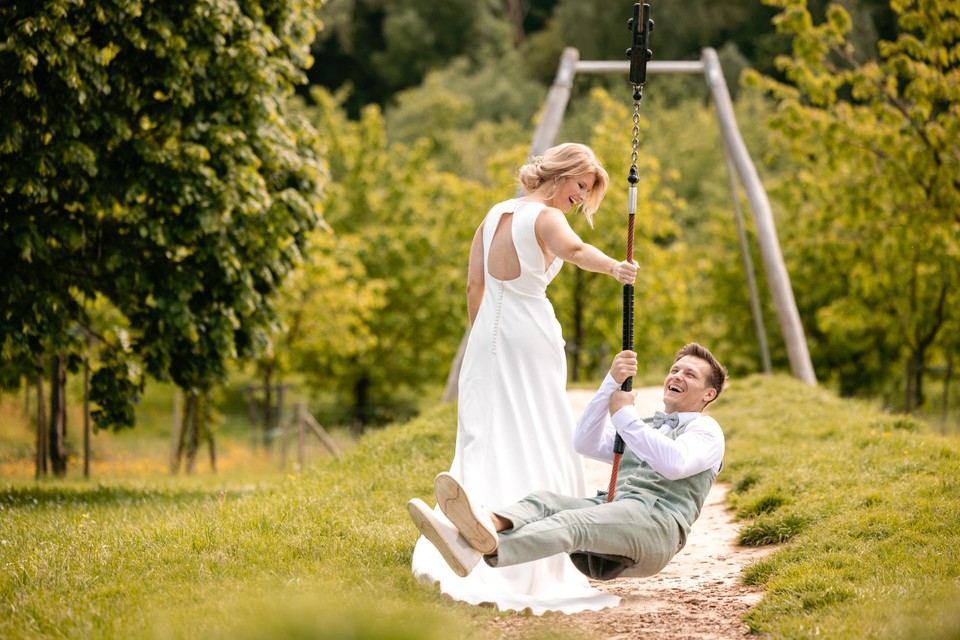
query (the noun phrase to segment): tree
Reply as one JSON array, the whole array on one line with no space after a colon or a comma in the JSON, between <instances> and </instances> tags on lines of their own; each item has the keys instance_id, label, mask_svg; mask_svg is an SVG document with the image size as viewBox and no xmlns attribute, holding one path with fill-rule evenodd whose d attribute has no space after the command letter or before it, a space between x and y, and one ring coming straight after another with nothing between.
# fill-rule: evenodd
<instances>
[{"instance_id":1,"label":"tree","mask_svg":"<svg viewBox=\"0 0 960 640\"><path fill-rule=\"evenodd\" d=\"M862 60L847 37L853 27L848 14L840 5L829 6L824 23L815 24L804 0L769 0L782 11L776 18L777 28L793 37L793 55L776 61L790 83L779 82L753 74L748 78L768 91L780 102L772 123L796 167L796 173L778 191L791 212L786 232L799 300L810 325L816 324L816 360L828 366L846 394L862 390L864 380L886 379L890 364L903 366L903 409L918 410L924 402L923 381L930 355L951 347L945 341L960 318L956 284L960 279L960 232L960 86L956 61L960 55L960 22L955 3L935 0L898 0L890 4L899 25L895 40L878 42L878 58Z\"/></svg>"},{"instance_id":2,"label":"tree","mask_svg":"<svg viewBox=\"0 0 960 640\"><path fill-rule=\"evenodd\" d=\"M395 94L395 103L385 110L386 127L390 140L411 144L423 137L431 142L431 158L444 170L480 181L487 180L487 161L503 149L509 148L530 137L529 123L533 118L543 98L543 87L524 76L522 61L517 53L509 52L473 69L465 57L453 61L442 70L430 72L419 86Z\"/></svg>"},{"instance_id":3,"label":"tree","mask_svg":"<svg viewBox=\"0 0 960 640\"><path fill-rule=\"evenodd\" d=\"M185 391L202 392L223 376L228 358L252 354L267 344L275 319L273 300L276 290L299 262L310 233L319 223L323 180L315 131L288 111L287 99L304 76L317 23L312 2L297 0L201 0L171 5L124 0L109 3L57 0L45 3L9 2L3 6L0 52L0 300L0 332L4 362L29 362L35 372L54 357L81 353L76 326L99 336L102 347L90 394L99 407L94 416L98 428L131 426L134 406L147 374L162 380L171 379ZM101 297L116 309L125 326L95 326L88 307Z\"/></svg>"},{"instance_id":4,"label":"tree","mask_svg":"<svg viewBox=\"0 0 960 640\"><path fill-rule=\"evenodd\" d=\"M351 117L357 118L363 106L373 103L384 106L395 92L417 85L429 71L443 67L452 59L464 56L477 67L487 58L496 57L513 46L511 27L501 0L450 0L428 3L417 0L331 0L322 7L321 15L327 26L313 47L315 56L324 62L310 71L311 82L335 91L348 84L354 92L344 97L344 105Z\"/></svg>"},{"instance_id":5,"label":"tree","mask_svg":"<svg viewBox=\"0 0 960 640\"><path fill-rule=\"evenodd\" d=\"M294 373L306 378L308 386L318 391L321 397L353 398L360 363L367 362L376 345L375 325L385 306L385 282L369 276L361 259L359 234L317 231L307 261L282 292L278 307L284 328L272 349L257 360L257 372L264 388L265 427L275 425L279 399L271 406L270 391L272 385L280 389L288 375ZM356 403L335 402L331 404L341 410L328 409L324 419L349 423L358 431L367 417L376 412L368 405L389 404L392 396L388 389L360 406Z\"/></svg>"},{"instance_id":6,"label":"tree","mask_svg":"<svg viewBox=\"0 0 960 640\"><path fill-rule=\"evenodd\" d=\"M336 390L351 408L351 421L359 430L364 425L407 416L416 410L415 397L444 380L466 324L465 277L470 240L492 198L486 186L439 169L430 159L431 144L422 139L408 145L388 142L381 110L373 104L364 109L358 121L349 121L342 105L343 92L336 96L318 88L313 91L314 121L323 138L330 177L325 215L335 235L317 246L316 268L307 269L295 295L318 311L323 297L317 293L329 283L336 291L322 296L349 299L343 316L320 320L305 313L299 321L289 315L287 324L309 330L295 347L295 358L315 390Z\"/></svg>"}]
</instances>

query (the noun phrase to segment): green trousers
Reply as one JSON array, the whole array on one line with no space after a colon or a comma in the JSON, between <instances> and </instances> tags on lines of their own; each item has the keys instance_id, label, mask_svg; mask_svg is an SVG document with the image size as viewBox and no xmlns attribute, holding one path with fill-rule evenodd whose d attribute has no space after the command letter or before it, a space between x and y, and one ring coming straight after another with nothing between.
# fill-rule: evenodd
<instances>
[{"instance_id":1,"label":"green trousers","mask_svg":"<svg viewBox=\"0 0 960 640\"><path fill-rule=\"evenodd\" d=\"M515 565L562 553L582 551L623 556L636 560L637 564L630 575L645 576L657 574L685 544L686 536L676 519L656 496L626 492L607 504L605 495L588 498L575 498L546 491L537 491L509 507L496 510L496 514L511 521L514 528L500 532L497 554L484 557L487 564L494 567Z\"/></svg>"}]
</instances>

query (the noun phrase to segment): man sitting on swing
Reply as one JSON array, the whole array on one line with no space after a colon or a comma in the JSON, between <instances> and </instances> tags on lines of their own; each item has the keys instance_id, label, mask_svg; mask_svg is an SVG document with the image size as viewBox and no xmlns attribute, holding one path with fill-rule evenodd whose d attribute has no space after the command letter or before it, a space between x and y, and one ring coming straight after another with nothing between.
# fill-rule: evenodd
<instances>
[{"instance_id":1,"label":"man sitting on swing","mask_svg":"<svg viewBox=\"0 0 960 640\"><path fill-rule=\"evenodd\" d=\"M717 421L701 413L723 390L728 372L705 347L693 342L679 350L662 387L665 412L640 420L634 407L635 393L620 390L621 384L637 372L637 353L625 349L615 357L608 375L582 414L574 436L574 447L583 455L610 462L617 432L628 447L621 460L613 501L608 501L605 492L591 498L576 498L538 490L513 504L488 513L472 503L459 482L448 473L440 473L435 480L436 500L446 520L434 513L422 500L412 499L407 506L416 527L439 551L454 572L466 577L482 558L493 567L511 566L564 552L569 554L580 571L595 579L612 579L628 569L633 577L650 576L660 571L683 546L722 464L725 438Z\"/></svg>"}]
</instances>

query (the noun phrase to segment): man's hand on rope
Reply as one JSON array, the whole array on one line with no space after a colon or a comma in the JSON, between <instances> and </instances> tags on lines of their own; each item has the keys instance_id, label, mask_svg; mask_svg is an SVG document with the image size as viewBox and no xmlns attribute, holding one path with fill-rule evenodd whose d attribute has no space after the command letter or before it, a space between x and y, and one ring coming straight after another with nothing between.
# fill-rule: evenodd
<instances>
[{"instance_id":1,"label":"man's hand on rope","mask_svg":"<svg viewBox=\"0 0 960 640\"><path fill-rule=\"evenodd\" d=\"M628 406L633 406L638 392L636 391L628 391L616 390L611 396L609 402L609 412L612 417L615 414L621 409Z\"/></svg>"},{"instance_id":2,"label":"man's hand on rope","mask_svg":"<svg viewBox=\"0 0 960 640\"><path fill-rule=\"evenodd\" d=\"M624 350L616 355L611 366L610 375L618 384L622 384L627 378L636 374L638 367L638 360L636 352L629 350Z\"/></svg>"},{"instance_id":3,"label":"man's hand on rope","mask_svg":"<svg viewBox=\"0 0 960 640\"><path fill-rule=\"evenodd\" d=\"M638 268L638 265L636 261L623 261L614 265L611 275L622 284L634 284Z\"/></svg>"}]
</instances>

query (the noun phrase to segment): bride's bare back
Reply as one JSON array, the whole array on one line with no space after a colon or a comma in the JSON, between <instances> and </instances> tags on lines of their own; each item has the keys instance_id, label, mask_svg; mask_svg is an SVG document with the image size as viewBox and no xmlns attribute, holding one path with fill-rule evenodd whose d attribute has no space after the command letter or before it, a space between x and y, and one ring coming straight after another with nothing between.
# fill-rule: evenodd
<instances>
[{"instance_id":1,"label":"bride's bare back","mask_svg":"<svg viewBox=\"0 0 960 640\"><path fill-rule=\"evenodd\" d=\"M487 271L492 277L502 281L514 280L520 276L520 263L513 240L512 233L513 212L503 214L500 219L489 249Z\"/></svg>"}]
</instances>

